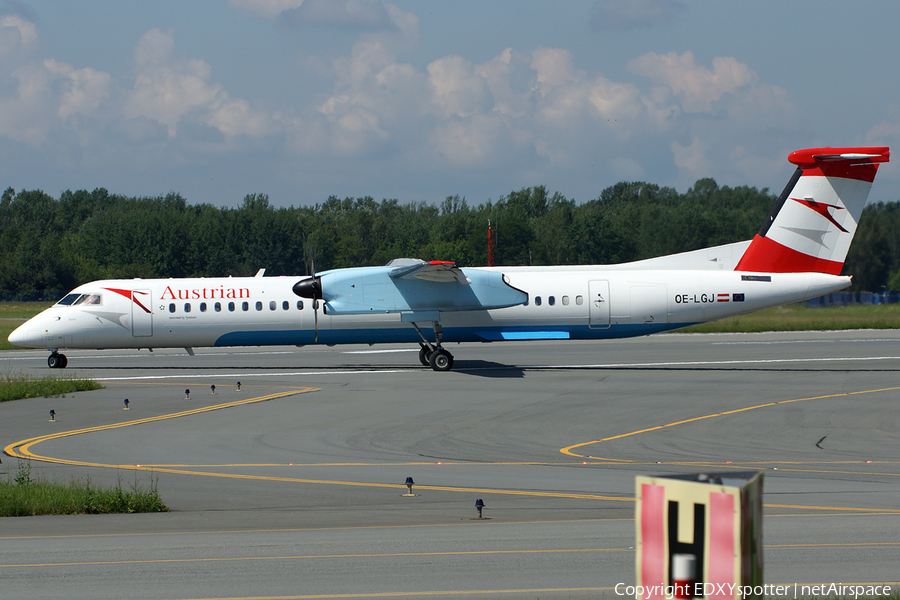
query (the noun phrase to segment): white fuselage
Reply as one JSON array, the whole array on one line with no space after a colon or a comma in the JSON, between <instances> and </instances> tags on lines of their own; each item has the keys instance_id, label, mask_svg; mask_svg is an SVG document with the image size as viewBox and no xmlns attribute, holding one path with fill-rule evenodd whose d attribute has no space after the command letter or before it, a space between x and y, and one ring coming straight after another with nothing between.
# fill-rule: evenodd
<instances>
[{"instance_id":1,"label":"white fuselage","mask_svg":"<svg viewBox=\"0 0 900 600\"><path fill-rule=\"evenodd\" d=\"M410 322L404 322L397 311L356 315L330 315L325 302L314 312L313 301L296 297L291 287L304 277L211 278L97 281L79 286L68 296L70 304L56 304L22 325L8 339L15 345L52 349L140 348L417 342L421 339ZM850 278L818 273L751 273L731 271L631 269L623 266L538 267L503 267L484 270L502 271L511 286L528 294L526 304L500 309L440 312L443 342L487 342L507 340L596 339L638 336L674 329L814 297L848 287ZM431 333L432 322L419 322L426 336Z\"/></svg>"}]
</instances>

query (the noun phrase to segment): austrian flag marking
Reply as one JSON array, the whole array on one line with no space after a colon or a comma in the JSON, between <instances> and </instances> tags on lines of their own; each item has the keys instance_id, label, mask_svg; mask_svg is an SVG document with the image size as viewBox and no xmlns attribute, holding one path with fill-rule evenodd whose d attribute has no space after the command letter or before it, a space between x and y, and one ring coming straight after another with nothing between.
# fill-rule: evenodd
<instances>
[{"instance_id":1,"label":"austrian flag marking","mask_svg":"<svg viewBox=\"0 0 900 600\"><path fill-rule=\"evenodd\" d=\"M730 300L730 294L724 293L726 294L717 294L717 302L729 302Z\"/></svg>"}]
</instances>

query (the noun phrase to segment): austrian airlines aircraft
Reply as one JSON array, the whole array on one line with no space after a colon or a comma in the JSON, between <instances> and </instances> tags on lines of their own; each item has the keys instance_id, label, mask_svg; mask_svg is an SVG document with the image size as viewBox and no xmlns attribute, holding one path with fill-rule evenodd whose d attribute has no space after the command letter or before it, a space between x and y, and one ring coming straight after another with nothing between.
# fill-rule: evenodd
<instances>
[{"instance_id":1,"label":"austrian airlines aircraft","mask_svg":"<svg viewBox=\"0 0 900 600\"><path fill-rule=\"evenodd\" d=\"M839 275L878 167L891 157L887 147L806 149L791 153L787 159L798 168L753 240L624 264L589 266L460 268L449 262L397 259L385 266L337 269L306 278L282 277L222 278L105 280L84 284L12 332L8 341L19 346L48 348L50 367L64 368L68 361L59 349L157 348L183 347L192 355L193 347L381 343L419 343L419 361L437 371L451 370L454 358L442 345L448 342L494 342L508 340L603 339L648 335L811 298L849 287L851 278Z\"/></svg>"}]
</instances>

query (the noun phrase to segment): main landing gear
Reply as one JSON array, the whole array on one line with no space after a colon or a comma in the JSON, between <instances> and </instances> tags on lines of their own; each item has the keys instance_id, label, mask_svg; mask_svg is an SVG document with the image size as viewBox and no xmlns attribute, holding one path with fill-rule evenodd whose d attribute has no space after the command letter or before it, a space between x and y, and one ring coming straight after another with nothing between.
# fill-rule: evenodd
<instances>
[{"instance_id":1,"label":"main landing gear","mask_svg":"<svg viewBox=\"0 0 900 600\"><path fill-rule=\"evenodd\" d=\"M436 371L448 371L452 369L454 360L452 354L441 346L442 329L439 322L434 322L435 342L433 344L427 340L416 323L412 324L423 340L420 344L419 359L423 366L429 366Z\"/></svg>"},{"instance_id":2,"label":"main landing gear","mask_svg":"<svg viewBox=\"0 0 900 600\"><path fill-rule=\"evenodd\" d=\"M449 371L453 365L453 356L445 349L439 346L434 346L430 344L420 343L419 360L425 366L429 366L436 371Z\"/></svg>"},{"instance_id":3,"label":"main landing gear","mask_svg":"<svg viewBox=\"0 0 900 600\"><path fill-rule=\"evenodd\" d=\"M51 354L48 358L48 366L51 368L59 368L61 369L67 367L67 357L63 354L58 353L57 350L51 350Z\"/></svg>"}]
</instances>

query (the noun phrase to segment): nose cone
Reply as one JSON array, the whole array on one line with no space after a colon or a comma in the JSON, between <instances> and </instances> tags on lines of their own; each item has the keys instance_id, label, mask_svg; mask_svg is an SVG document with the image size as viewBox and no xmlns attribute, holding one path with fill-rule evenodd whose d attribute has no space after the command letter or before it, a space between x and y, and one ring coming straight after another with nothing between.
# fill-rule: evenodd
<instances>
[{"instance_id":1,"label":"nose cone","mask_svg":"<svg viewBox=\"0 0 900 600\"><path fill-rule=\"evenodd\" d=\"M13 345L20 346L24 346L25 335L24 331L25 325L21 325L12 332L8 337L8 342Z\"/></svg>"},{"instance_id":2,"label":"nose cone","mask_svg":"<svg viewBox=\"0 0 900 600\"><path fill-rule=\"evenodd\" d=\"M13 331L8 337L9 343L17 346L26 347L41 347L41 337L40 321L37 317L28 321Z\"/></svg>"},{"instance_id":3,"label":"nose cone","mask_svg":"<svg viewBox=\"0 0 900 600\"><path fill-rule=\"evenodd\" d=\"M311 277L295 284L292 289L297 296L310 299L322 299L321 290L321 278L317 277L313 278Z\"/></svg>"}]
</instances>

